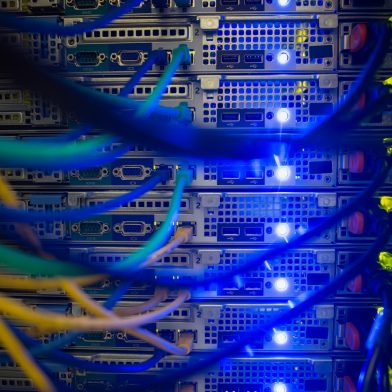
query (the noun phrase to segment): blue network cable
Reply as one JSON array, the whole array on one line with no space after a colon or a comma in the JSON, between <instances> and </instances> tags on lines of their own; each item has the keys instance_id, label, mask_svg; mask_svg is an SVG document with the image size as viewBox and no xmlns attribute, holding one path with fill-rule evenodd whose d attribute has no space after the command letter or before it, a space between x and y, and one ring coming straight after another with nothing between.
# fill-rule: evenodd
<instances>
[{"instance_id":1,"label":"blue network cable","mask_svg":"<svg viewBox=\"0 0 392 392\"><path fill-rule=\"evenodd\" d=\"M275 246L265 251L257 252L246 257L243 264L237 268L223 272L211 278L204 278L200 281L192 279L186 276L183 281L177 272L178 279L174 280L167 277L160 277L151 279L153 283L174 288L180 288L184 287L196 289L202 287L207 287L211 284L215 284L225 282L231 282L234 277L238 276L258 267L262 261L272 259L294 248L301 246L306 241L318 236L345 217L354 212L360 207L364 206L375 192L384 182L387 177L392 166L392 157L389 157L384 160L378 160L377 168L372 181L369 186L356 196L351 199L346 205L341 208L333 215L327 218L310 230L286 243Z\"/></svg>"},{"instance_id":2,"label":"blue network cable","mask_svg":"<svg viewBox=\"0 0 392 392\"><path fill-rule=\"evenodd\" d=\"M391 33L389 23L374 23L375 34L378 38L368 62L362 74L348 96L331 116L312 127L303 135L297 136L288 135L267 136L256 133L245 139L238 134L228 133L224 134L208 132L202 129L183 124L174 124L174 120L178 121L183 113L177 108L168 108L157 105L149 118L140 118L130 111L139 109L141 104L133 100L126 100L121 97L110 97L58 77L26 62L20 54L6 46L2 45L5 59L0 63L0 67L18 76L24 83L32 88L41 90L59 101L67 109L75 112L83 121L100 124L107 130L142 143L146 143L162 150L201 157L210 156L243 159L245 151L248 159L258 159L279 153L282 148L282 143L289 143L296 148L316 142L327 145L334 144L346 133L341 131L341 126L348 127L355 126L346 118L352 107L352 103L358 99L375 72L382 62L388 47ZM359 111L362 118L368 114L366 108ZM332 129L336 138L329 135Z\"/></svg>"},{"instance_id":3,"label":"blue network cable","mask_svg":"<svg viewBox=\"0 0 392 392\"><path fill-rule=\"evenodd\" d=\"M24 210L4 206L0 206L0 220L6 220L30 222L39 221L54 221L58 220L63 221L78 221L113 210L122 206L123 204L128 203L143 195L152 189L160 183L167 181L170 177L170 170L161 169L156 172L154 176L134 190L130 192L107 201L100 204L82 208L68 209L60 211L45 211L41 212Z\"/></svg>"},{"instance_id":4,"label":"blue network cable","mask_svg":"<svg viewBox=\"0 0 392 392\"><path fill-rule=\"evenodd\" d=\"M191 57L189 49L187 45L183 44L173 50L172 54L172 58L170 64L166 68L163 74L157 83L153 90L151 94L141 105L138 109L136 115L139 117L148 117L155 108L155 107L159 105L159 101L164 92L166 88L170 83L174 75L181 64L185 64L189 65L191 62Z\"/></svg>"},{"instance_id":5,"label":"blue network cable","mask_svg":"<svg viewBox=\"0 0 392 392\"><path fill-rule=\"evenodd\" d=\"M194 355L194 359L189 362L187 367L173 371L167 370L153 380L149 381L143 379L144 387L156 385L162 387L173 382L173 380L179 380L196 373L211 366L225 358L235 355L246 346L252 344L274 328L286 323L303 313L313 306L321 302L337 291L341 287L360 273L370 260L375 260L388 242L391 234L391 227L387 222L383 228L377 239L370 249L361 256L354 262L347 266L343 272L327 285L320 289L308 295L297 303L294 302L293 307L271 319L262 326L239 334L238 340L234 342L227 347L222 347L218 350L209 352L208 354Z\"/></svg>"},{"instance_id":6,"label":"blue network cable","mask_svg":"<svg viewBox=\"0 0 392 392\"><path fill-rule=\"evenodd\" d=\"M94 372L115 373L133 373L146 371L157 364L160 360L166 356L166 353L160 350L156 350L155 354L145 361L130 365L102 364L79 358L59 350L55 350L47 353L46 358L39 358L42 360L46 360L55 363L65 364L69 366ZM7 324L21 341L28 347L30 352L36 357L42 357L42 355L35 354L34 349L40 347L41 343L35 339L27 335L13 325L7 322ZM0 355L0 360L8 359L8 356L5 352Z\"/></svg>"},{"instance_id":7,"label":"blue network cable","mask_svg":"<svg viewBox=\"0 0 392 392\"><path fill-rule=\"evenodd\" d=\"M52 18L48 20L42 18L24 17L19 14L15 14L14 12L0 11L0 27L12 29L22 32L32 32L44 34L52 34L62 36L69 36L81 34L100 28L107 26L109 23L130 12L141 3L141 0L126 0L124 4L119 7L115 7L112 11L107 13L104 15L85 22L67 26L59 25L57 18Z\"/></svg>"},{"instance_id":8,"label":"blue network cable","mask_svg":"<svg viewBox=\"0 0 392 392\"><path fill-rule=\"evenodd\" d=\"M155 63L159 62L164 63L167 55L166 51L161 50L151 51L146 61L140 66L138 70L122 89L119 96L126 97L134 88L151 68Z\"/></svg>"},{"instance_id":9,"label":"blue network cable","mask_svg":"<svg viewBox=\"0 0 392 392\"><path fill-rule=\"evenodd\" d=\"M11 324L8 324L14 332L29 349L30 353L36 357L47 356L50 362L59 363L83 369L97 372L116 373L130 373L141 372L155 366L161 359L165 357L166 353L160 350L156 350L155 354L150 358L143 362L132 365L108 365L96 363L90 361L77 358L71 355L58 350L60 348L70 344L79 336L83 335L75 332L66 334L59 338L47 344L43 344L25 334L20 330ZM109 298L105 302L104 307L109 310L113 309L119 300L120 301L131 285L131 281L121 284ZM8 354L3 352L0 356L0 360L8 360ZM45 358L40 358L44 360Z\"/></svg>"}]
</instances>

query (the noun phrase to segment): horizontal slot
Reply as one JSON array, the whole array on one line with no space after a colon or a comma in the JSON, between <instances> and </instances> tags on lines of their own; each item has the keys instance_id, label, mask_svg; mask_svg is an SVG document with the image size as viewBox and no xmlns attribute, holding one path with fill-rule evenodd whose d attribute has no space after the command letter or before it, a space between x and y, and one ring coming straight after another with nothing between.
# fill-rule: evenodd
<instances>
[{"instance_id":1,"label":"horizontal slot","mask_svg":"<svg viewBox=\"0 0 392 392\"><path fill-rule=\"evenodd\" d=\"M222 122L239 122L240 120L240 113L236 112L225 112L221 113L221 118Z\"/></svg>"},{"instance_id":2,"label":"horizontal slot","mask_svg":"<svg viewBox=\"0 0 392 392\"><path fill-rule=\"evenodd\" d=\"M240 55L238 54L223 54L221 57L221 62L225 64L236 64L240 62Z\"/></svg>"},{"instance_id":3,"label":"horizontal slot","mask_svg":"<svg viewBox=\"0 0 392 392\"><path fill-rule=\"evenodd\" d=\"M245 63L263 63L263 56L260 54L246 54L245 56L244 54L244 59Z\"/></svg>"},{"instance_id":4,"label":"horizontal slot","mask_svg":"<svg viewBox=\"0 0 392 392\"><path fill-rule=\"evenodd\" d=\"M240 236L240 228L236 227L223 227L221 232L223 236Z\"/></svg>"},{"instance_id":5,"label":"horizontal slot","mask_svg":"<svg viewBox=\"0 0 392 392\"><path fill-rule=\"evenodd\" d=\"M263 236L263 227L246 227L244 230L245 235L248 236Z\"/></svg>"},{"instance_id":6,"label":"horizontal slot","mask_svg":"<svg viewBox=\"0 0 392 392\"><path fill-rule=\"evenodd\" d=\"M222 173L221 178L227 180L235 179L239 179L240 177L240 172L236 170L223 170Z\"/></svg>"},{"instance_id":7,"label":"horizontal slot","mask_svg":"<svg viewBox=\"0 0 392 392\"><path fill-rule=\"evenodd\" d=\"M245 121L250 122L254 122L254 121L258 122L263 121L263 113L261 112L245 112L244 117Z\"/></svg>"}]
</instances>

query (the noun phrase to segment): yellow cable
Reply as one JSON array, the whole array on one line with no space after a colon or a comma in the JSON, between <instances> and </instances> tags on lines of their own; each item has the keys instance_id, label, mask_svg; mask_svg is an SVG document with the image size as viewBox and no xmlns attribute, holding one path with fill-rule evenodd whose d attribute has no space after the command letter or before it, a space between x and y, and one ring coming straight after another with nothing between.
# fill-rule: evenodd
<instances>
[{"instance_id":1,"label":"yellow cable","mask_svg":"<svg viewBox=\"0 0 392 392\"><path fill-rule=\"evenodd\" d=\"M140 326L154 322L166 315L171 313L191 297L188 290L180 290L176 299L156 310L127 318L111 319L99 319L87 316L76 317L60 315L54 312L36 309L34 310L17 300L9 298L0 293L0 310L6 317L15 318L26 322L34 326L37 330L47 332L52 332L65 330L85 332L86 331L113 330L123 330L127 328L136 328Z\"/></svg>"},{"instance_id":2,"label":"yellow cable","mask_svg":"<svg viewBox=\"0 0 392 392\"><path fill-rule=\"evenodd\" d=\"M165 301L168 297L169 292L168 292L167 288L157 287L153 296L153 297L146 301L135 305L129 306L125 308L120 307L115 309L116 316L126 317L130 317L129 316L138 314L143 313L152 309L157 306L161 302Z\"/></svg>"},{"instance_id":3,"label":"yellow cable","mask_svg":"<svg viewBox=\"0 0 392 392\"><path fill-rule=\"evenodd\" d=\"M143 268L150 266L161 259L181 245L187 242L189 242L192 237L193 233L193 227L179 227L176 231L173 240L153 254L140 266Z\"/></svg>"},{"instance_id":4,"label":"yellow cable","mask_svg":"<svg viewBox=\"0 0 392 392\"><path fill-rule=\"evenodd\" d=\"M22 277L15 275L0 275L0 288L16 290L44 290L57 289L61 287L62 278L38 278ZM173 239L166 245L153 254L149 258L141 267L147 267L161 259L174 250L182 244L190 240L193 231L191 227L179 227L177 230ZM92 275L73 279L78 285L84 286L96 283L107 278L107 275ZM0 176L0 186L2 180ZM128 313L132 315L136 313Z\"/></svg>"},{"instance_id":5,"label":"yellow cable","mask_svg":"<svg viewBox=\"0 0 392 392\"><path fill-rule=\"evenodd\" d=\"M4 321L0 317L0 342L8 352L12 358L21 368L27 376L33 383L40 392L55 392L56 389L50 380L42 370L38 366L28 351L9 328Z\"/></svg>"},{"instance_id":6,"label":"yellow cable","mask_svg":"<svg viewBox=\"0 0 392 392\"><path fill-rule=\"evenodd\" d=\"M3 200L4 204L10 207L19 207L19 204L18 199L16 194L9 185L5 179L1 176L0 177L0 198Z\"/></svg>"},{"instance_id":7,"label":"yellow cable","mask_svg":"<svg viewBox=\"0 0 392 392\"><path fill-rule=\"evenodd\" d=\"M98 317L116 320L121 319L115 313L103 307L88 295L76 284L68 280L64 280L63 284L63 288L69 297L80 304L87 312ZM141 328L133 328L131 329L125 329L124 332L130 335L146 342L155 347L174 355L185 355L189 354L191 348L188 344L176 345L163 339L155 334Z\"/></svg>"},{"instance_id":8,"label":"yellow cable","mask_svg":"<svg viewBox=\"0 0 392 392\"><path fill-rule=\"evenodd\" d=\"M52 258L51 255L47 254L43 249L40 241L36 234L33 230L28 224L17 222L15 222L15 228L19 235L27 240L35 249L40 256L47 258ZM3 200L4 204L9 207L16 208L20 207L17 195L4 178L0 175L0 199Z\"/></svg>"},{"instance_id":9,"label":"yellow cable","mask_svg":"<svg viewBox=\"0 0 392 392\"><path fill-rule=\"evenodd\" d=\"M0 275L0 288L3 288L15 290L43 290L56 289L60 288L65 278L39 278L23 277L12 275ZM107 277L104 275L91 275L80 277L72 278L72 281L82 286L87 286L96 283L105 279Z\"/></svg>"}]
</instances>

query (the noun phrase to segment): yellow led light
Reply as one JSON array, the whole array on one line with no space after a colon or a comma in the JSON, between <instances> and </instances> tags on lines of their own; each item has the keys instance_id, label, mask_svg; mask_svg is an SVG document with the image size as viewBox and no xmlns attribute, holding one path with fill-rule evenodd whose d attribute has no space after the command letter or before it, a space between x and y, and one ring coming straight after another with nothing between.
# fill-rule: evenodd
<instances>
[{"instance_id":1,"label":"yellow led light","mask_svg":"<svg viewBox=\"0 0 392 392\"><path fill-rule=\"evenodd\" d=\"M390 212L392 211L392 197L386 196L382 196L380 200L380 208L384 210L389 213Z\"/></svg>"},{"instance_id":2,"label":"yellow led light","mask_svg":"<svg viewBox=\"0 0 392 392\"><path fill-rule=\"evenodd\" d=\"M392 86L392 77L387 78L386 80L384 80L383 84L387 86Z\"/></svg>"},{"instance_id":3,"label":"yellow led light","mask_svg":"<svg viewBox=\"0 0 392 392\"><path fill-rule=\"evenodd\" d=\"M391 271L392 271L392 254L388 252L382 252L379 254L379 258L378 262L381 267L386 270Z\"/></svg>"},{"instance_id":4,"label":"yellow led light","mask_svg":"<svg viewBox=\"0 0 392 392\"><path fill-rule=\"evenodd\" d=\"M383 312L384 308L382 307L378 307L377 310L377 314L381 314Z\"/></svg>"}]
</instances>

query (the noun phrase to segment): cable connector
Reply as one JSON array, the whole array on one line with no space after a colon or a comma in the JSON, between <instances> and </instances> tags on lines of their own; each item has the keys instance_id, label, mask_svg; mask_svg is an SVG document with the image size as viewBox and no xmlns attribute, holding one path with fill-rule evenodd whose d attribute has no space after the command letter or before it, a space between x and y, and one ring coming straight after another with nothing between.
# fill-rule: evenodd
<instances>
[{"instance_id":1,"label":"cable connector","mask_svg":"<svg viewBox=\"0 0 392 392\"><path fill-rule=\"evenodd\" d=\"M193 180L193 171L189 169L181 169L177 171L176 177L177 181L181 177L185 179L186 183L185 187L186 186L190 186Z\"/></svg>"},{"instance_id":2,"label":"cable connector","mask_svg":"<svg viewBox=\"0 0 392 392\"><path fill-rule=\"evenodd\" d=\"M163 182L164 183L172 178L172 171L168 166L162 167L161 166L156 169L156 173L161 177L161 182Z\"/></svg>"},{"instance_id":3,"label":"cable connector","mask_svg":"<svg viewBox=\"0 0 392 392\"><path fill-rule=\"evenodd\" d=\"M192 123L193 119L193 114L186 102L183 102L179 104L177 108L179 113L178 121L180 121L186 123Z\"/></svg>"},{"instance_id":4,"label":"cable connector","mask_svg":"<svg viewBox=\"0 0 392 392\"><path fill-rule=\"evenodd\" d=\"M183 355L188 355L192 350L194 338L194 333L190 331L179 332L178 343L178 347L184 348L185 350L185 354Z\"/></svg>"},{"instance_id":5,"label":"cable connector","mask_svg":"<svg viewBox=\"0 0 392 392\"><path fill-rule=\"evenodd\" d=\"M189 49L187 45L185 44L180 44L178 47L173 50L173 56L178 53L180 56L181 54L181 59L180 64L183 65L191 65L191 54Z\"/></svg>"},{"instance_id":6,"label":"cable connector","mask_svg":"<svg viewBox=\"0 0 392 392\"><path fill-rule=\"evenodd\" d=\"M388 196L382 196L380 199L380 203L379 207L384 210L388 213L392 212L392 197Z\"/></svg>"},{"instance_id":7,"label":"cable connector","mask_svg":"<svg viewBox=\"0 0 392 392\"><path fill-rule=\"evenodd\" d=\"M382 269L387 271L392 272L392 254L388 252L381 252L379 255L378 263L381 267Z\"/></svg>"}]
</instances>

